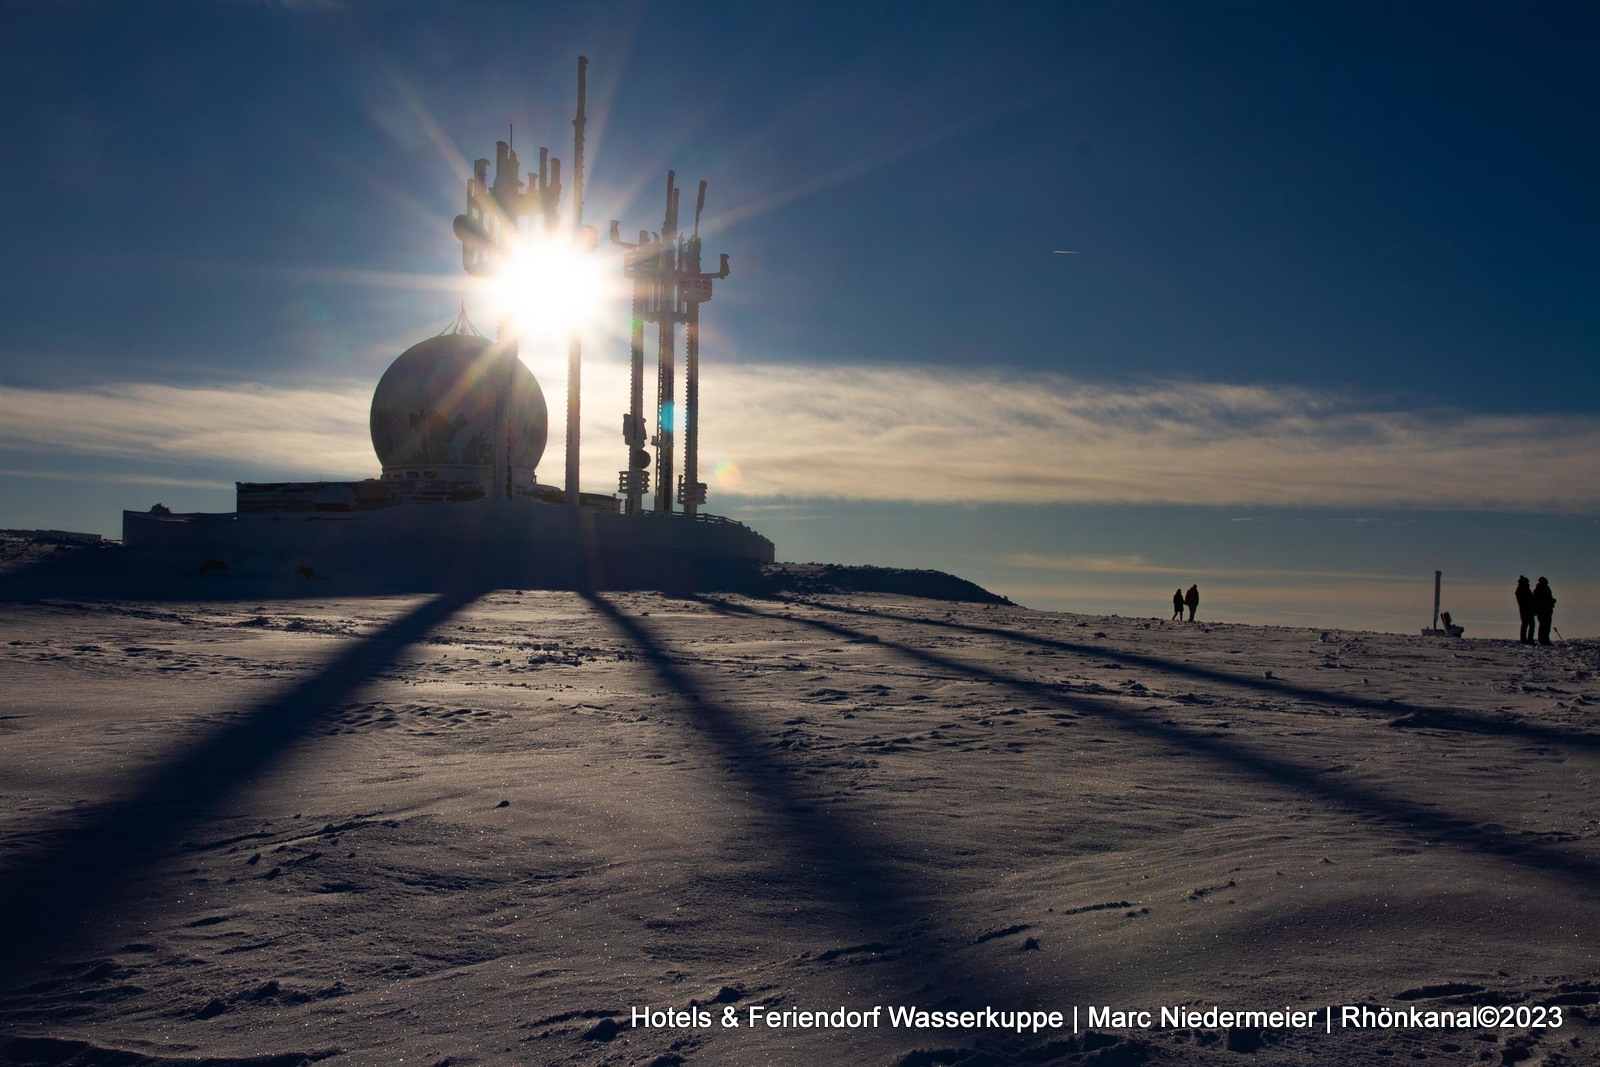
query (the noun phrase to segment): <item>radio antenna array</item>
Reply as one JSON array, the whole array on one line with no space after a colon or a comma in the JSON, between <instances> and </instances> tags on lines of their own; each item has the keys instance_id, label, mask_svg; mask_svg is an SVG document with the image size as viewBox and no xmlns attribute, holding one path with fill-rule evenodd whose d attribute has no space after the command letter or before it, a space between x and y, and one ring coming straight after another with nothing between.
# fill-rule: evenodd
<instances>
[{"instance_id":1,"label":"radio antenna array","mask_svg":"<svg viewBox=\"0 0 1600 1067\"><path fill-rule=\"evenodd\" d=\"M575 247L594 249L597 236L593 228L582 224L586 114L586 57L578 57L577 109L574 121L573 218L570 233L562 234L558 214L562 191L561 162L541 146L537 174L530 173L525 184L511 139L515 128L508 125L508 140L496 142L495 174L490 183L488 158L477 159L467 183L466 212L454 219L454 232L462 244L463 270L474 277L493 277L500 273L515 241L571 239ZM495 468L491 496L501 500L514 494L508 411L512 372L519 357L515 325L507 315L498 326L500 349L494 371L496 399ZM581 407L581 342L576 330L568 338L567 448L565 502L575 507L579 502L579 419Z\"/></svg>"},{"instance_id":2,"label":"radio antenna array","mask_svg":"<svg viewBox=\"0 0 1600 1067\"><path fill-rule=\"evenodd\" d=\"M620 240L620 221L611 220L611 241L624 249L624 274L632 284L632 312L630 324L630 409L623 419L623 439L628 451L629 467L619 473L619 492L624 494L627 513L641 513L651 484L643 407L643 354L645 325L653 323L657 330L657 433L648 440L657 448L654 511L671 514L675 496L685 515L693 517L706 502L707 485L699 479L698 461L699 399L699 308L713 297L713 282L729 275L728 255L721 255L719 271L708 273L701 270L702 244L699 232L708 183L699 182L692 233L679 234L680 189L675 185L676 172L668 171L662 230L658 233L640 231L636 244ZM685 324L685 389L682 408L683 470L674 483L676 441L680 424L676 399L676 327Z\"/></svg>"},{"instance_id":3,"label":"radio antenna array","mask_svg":"<svg viewBox=\"0 0 1600 1067\"><path fill-rule=\"evenodd\" d=\"M729 275L728 255L722 254L717 272L703 272L700 230L708 183L699 182L692 231L686 235L679 231L681 189L669 170L661 232L640 231L637 243L621 241L619 221L611 221L611 241L624 249L623 270L632 287L630 330L630 406L622 424L629 465L618 476L627 514L643 513L651 484L649 443L656 448L654 512L671 513L676 502L692 518L706 501L707 487L698 474L700 306L712 299L714 282ZM514 240L527 239L560 239L561 162L541 146L537 174L530 173L524 185L508 127L508 141L498 142L493 182L488 178L489 159L477 159L467 185L467 211L455 218L455 231L462 244L463 268L472 276L493 276L501 270ZM507 317L499 325L502 352L496 369L496 498L514 494L507 413L511 376L518 354L514 323ZM578 506L581 396L581 340L575 331L568 338L565 503ZM594 248L595 230L583 224L587 58L579 56L573 148L571 240L579 247ZM657 378L656 433L650 436L644 414L644 335L647 324L657 330ZM685 325L685 387L681 415L675 394L677 325ZM676 473L678 433L683 435L683 472Z\"/></svg>"},{"instance_id":4,"label":"radio antenna array","mask_svg":"<svg viewBox=\"0 0 1600 1067\"><path fill-rule=\"evenodd\" d=\"M568 338L568 382L566 438L565 503L575 508L580 502L579 478L581 365L581 340L575 328ZM587 58L580 55L577 67L577 107L574 121L573 178L573 235L575 241L580 239L583 230L582 217L584 202L584 159L586 116L585 111Z\"/></svg>"}]
</instances>

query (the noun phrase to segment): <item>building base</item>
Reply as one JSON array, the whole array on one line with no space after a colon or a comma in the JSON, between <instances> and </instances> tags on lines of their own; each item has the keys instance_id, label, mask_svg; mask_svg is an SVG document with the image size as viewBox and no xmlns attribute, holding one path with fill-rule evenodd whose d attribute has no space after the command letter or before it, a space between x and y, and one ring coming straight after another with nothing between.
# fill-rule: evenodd
<instances>
[{"instance_id":1,"label":"building base","mask_svg":"<svg viewBox=\"0 0 1600 1067\"><path fill-rule=\"evenodd\" d=\"M123 512L123 546L142 561L141 569L179 576L207 573L245 578L316 577L359 588L435 588L458 586L583 589L696 588L774 561L774 543L743 524L718 516L647 513L631 515L595 508L562 506L530 498L405 505L356 511L196 513Z\"/></svg>"}]
</instances>

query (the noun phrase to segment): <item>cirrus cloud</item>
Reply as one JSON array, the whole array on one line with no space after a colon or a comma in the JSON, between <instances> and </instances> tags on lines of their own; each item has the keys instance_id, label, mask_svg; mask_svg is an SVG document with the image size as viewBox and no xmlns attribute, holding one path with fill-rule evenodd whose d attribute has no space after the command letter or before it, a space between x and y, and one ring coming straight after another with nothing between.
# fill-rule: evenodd
<instances>
[{"instance_id":1,"label":"cirrus cloud","mask_svg":"<svg viewBox=\"0 0 1600 1067\"><path fill-rule=\"evenodd\" d=\"M740 496L980 503L1150 503L1200 505L1437 508L1588 512L1600 509L1600 480L1594 476L1593 456L1600 453L1600 418L1565 415L1505 415L1442 410L1402 411L1353 397L1293 388L1197 382L1119 386L1078 382L1064 376L1004 372L953 374L945 368L740 363L715 367L703 380L702 471L726 461L741 470ZM84 389L0 388L0 447L14 452L113 455L150 463L209 461L275 472L276 477L361 477L376 473L365 426L371 386L342 380L315 389L243 384L188 385L124 383ZM584 456L590 484L622 460L617 415L625 408L627 370L620 360L589 357L584 366ZM562 435L555 431L542 469L560 470ZM534 368L559 389L559 371Z\"/></svg>"},{"instance_id":2,"label":"cirrus cloud","mask_svg":"<svg viewBox=\"0 0 1600 1067\"><path fill-rule=\"evenodd\" d=\"M744 365L723 369L705 386L707 451L737 462L745 475L741 493L921 501L1472 508L1589 511L1600 505L1600 487L1591 458L1600 451L1600 418L1572 416L1512 416L1450 411L1401 412L1351 398L1299 389L1198 382L1119 386L1080 383L1059 375L998 373L961 376L916 368L808 368Z\"/></svg>"}]
</instances>

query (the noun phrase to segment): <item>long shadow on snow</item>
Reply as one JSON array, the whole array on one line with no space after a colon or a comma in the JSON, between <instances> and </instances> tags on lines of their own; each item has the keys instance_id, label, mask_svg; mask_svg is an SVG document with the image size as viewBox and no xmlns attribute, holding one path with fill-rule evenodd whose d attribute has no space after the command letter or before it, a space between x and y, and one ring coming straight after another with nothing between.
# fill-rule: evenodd
<instances>
[{"instance_id":1,"label":"long shadow on snow","mask_svg":"<svg viewBox=\"0 0 1600 1067\"><path fill-rule=\"evenodd\" d=\"M1600 874L1600 863L1538 842L1519 839L1515 834L1448 815L1427 804L1373 788L1331 781L1316 767L1271 754L1233 740L1205 735L1178 725L1145 717L1108 700L1079 694L1066 698L1052 685L976 667L930 651L872 636L877 644L937 668L980 681L1004 685L1035 700L1098 717L1130 733L1147 736L1204 755L1216 763L1287 792L1308 794L1411 833L1420 833L1463 851L1477 852L1559 878L1588 893ZM850 639L870 638L864 632L822 620L773 614L719 600L703 601L718 610L789 622ZM1011 636L1005 631L984 628L997 636Z\"/></svg>"},{"instance_id":2,"label":"long shadow on snow","mask_svg":"<svg viewBox=\"0 0 1600 1067\"><path fill-rule=\"evenodd\" d=\"M773 757L756 731L744 723L736 709L714 699L642 623L601 598L589 594L588 603L636 646L642 658L667 686L687 704L695 728L717 746L727 772L767 814L781 822L781 832L772 836L792 861L786 869L821 900L834 900L848 912L848 925L838 935L875 944L881 937L916 938L925 921L918 900L926 886L886 862L889 842L872 839L839 815L812 802L796 769ZM955 1003L964 1009L986 1004L1027 1009L1038 1000L1001 972L961 970L927 957L932 946L911 944L909 955L895 960L907 1004ZM995 1037L978 1042L991 1063L1036 1062L1023 1039Z\"/></svg>"},{"instance_id":3,"label":"long shadow on snow","mask_svg":"<svg viewBox=\"0 0 1600 1067\"><path fill-rule=\"evenodd\" d=\"M90 919L118 916L118 894L143 870L165 858L182 833L216 813L222 803L264 772L324 717L338 710L358 689L393 664L402 651L478 597L474 591L438 595L409 610L376 633L352 643L312 677L228 721L141 773L131 792L43 833L37 845L11 858L0 871L0 914L7 917L4 954L0 961L0 988L14 986L50 962L55 949Z\"/></svg>"},{"instance_id":4,"label":"long shadow on snow","mask_svg":"<svg viewBox=\"0 0 1600 1067\"><path fill-rule=\"evenodd\" d=\"M1536 742L1600 750L1600 735L1529 723L1494 720L1460 709L1424 706L1396 700L1378 700L1299 685L1279 679L1252 677L1213 668L1200 667L1153 655L1122 651L1016 631L851 607L824 601L783 598L785 603L821 608L834 612L943 628L1118 662L1217 683L1302 699L1321 704L1376 712L1389 716L1401 715L1392 725L1406 728L1447 730L1524 738Z\"/></svg>"}]
</instances>

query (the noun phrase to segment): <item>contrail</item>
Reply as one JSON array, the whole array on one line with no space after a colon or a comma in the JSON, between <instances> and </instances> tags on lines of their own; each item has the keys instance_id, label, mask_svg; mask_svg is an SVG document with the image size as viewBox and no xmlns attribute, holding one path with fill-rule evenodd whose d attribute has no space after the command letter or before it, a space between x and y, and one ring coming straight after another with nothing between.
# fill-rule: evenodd
<instances>
[{"instance_id":1,"label":"contrail","mask_svg":"<svg viewBox=\"0 0 1600 1067\"><path fill-rule=\"evenodd\" d=\"M1054 250L1054 254L1083 254L1077 251L1058 250Z\"/></svg>"}]
</instances>

